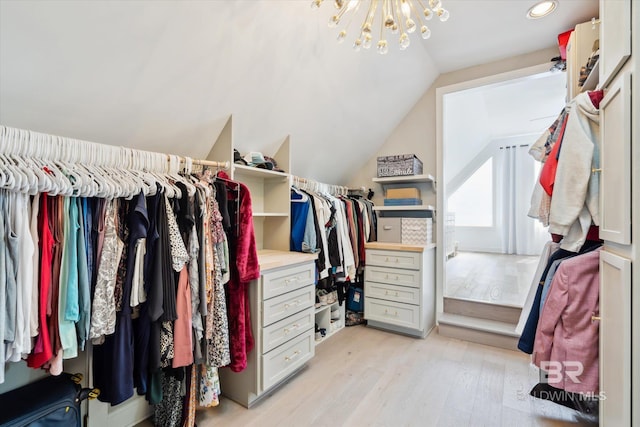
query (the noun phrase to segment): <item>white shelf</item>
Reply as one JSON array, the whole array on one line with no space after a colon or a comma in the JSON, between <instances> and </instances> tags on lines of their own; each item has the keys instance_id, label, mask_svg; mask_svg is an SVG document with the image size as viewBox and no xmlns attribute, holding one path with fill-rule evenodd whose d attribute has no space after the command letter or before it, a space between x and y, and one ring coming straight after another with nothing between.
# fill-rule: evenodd
<instances>
[{"instance_id":1,"label":"white shelf","mask_svg":"<svg viewBox=\"0 0 640 427\"><path fill-rule=\"evenodd\" d=\"M284 212L253 212L253 216L256 217L288 217L290 213Z\"/></svg>"},{"instance_id":2,"label":"white shelf","mask_svg":"<svg viewBox=\"0 0 640 427\"><path fill-rule=\"evenodd\" d=\"M372 178L373 182L384 184L401 183L406 183L435 182L435 178L431 175L427 174L419 175L400 176L390 177Z\"/></svg>"},{"instance_id":3,"label":"white shelf","mask_svg":"<svg viewBox=\"0 0 640 427\"><path fill-rule=\"evenodd\" d=\"M315 308L315 313L317 314L322 312L326 310L331 308L331 305L322 305L320 306Z\"/></svg>"},{"instance_id":4,"label":"white shelf","mask_svg":"<svg viewBox=\"0 0 640 427\"><path fill-rule=\"evenodd\" d=\"M372 210L379 211L435 211L435 207L431 205L409 205L407 206L374 206Z\"/></svg>"},{"instance_id":5,"label":"white shelf","mask_svg":"<svg viewBox=\"0 0 640 427\"><path fill-rule=\"evenodd\" d=\"M599 59L598 59L592 69L580 90L582 92L594 90L597 88L599 81Z\"/></svg>"},{"instance_id":6,"label":"white shelf","mask_svg":"<svg viewBox=\"0 0 640 427\"><path fill-rule=\"evenodd\" d=\"M258 177L264 179L289 179L289 174L281 172L271 170L248 166L240 164L234 164L233 167L234 172L247 176L251 176Z\"/></svg>"}]
</instances>

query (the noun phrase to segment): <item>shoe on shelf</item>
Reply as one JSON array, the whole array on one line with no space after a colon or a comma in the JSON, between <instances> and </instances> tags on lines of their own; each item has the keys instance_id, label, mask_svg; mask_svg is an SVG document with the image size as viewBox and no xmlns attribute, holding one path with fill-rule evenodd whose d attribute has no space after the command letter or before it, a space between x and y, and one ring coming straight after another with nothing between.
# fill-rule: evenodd
<instances>
[{"instance_id":1,"label":"shoe on shelf","mask_svg":"<svg viewBox=\"0 0 640 427\"><path fill-rule=\"evenodd\" d=\"M331 320L339 320L341 316L340 314L340 310L339 308L332 311L331 312Z\"/></svg>"},{"instance_id":2,"label":"shoe on shelf","mask_svg":"<svg viewBox=\"0 0 640 427\"><path fill-rule=\"evenodd\" d=\"M334 291L328 292L327 295L327 304L333 304L337 302L337 292L335 289Z\"/></svg>"},{"instance_id":3,"label":"shoe on shelf","mask_svg":"<svg viewBox=\"0 0 640 427\"><path fill-rule=\"evenodd\" d=\"M328 305L328 292L323 289L317 289L316 294L317 298L321 306L325 306Z\"/></svg>"}]
</instances>

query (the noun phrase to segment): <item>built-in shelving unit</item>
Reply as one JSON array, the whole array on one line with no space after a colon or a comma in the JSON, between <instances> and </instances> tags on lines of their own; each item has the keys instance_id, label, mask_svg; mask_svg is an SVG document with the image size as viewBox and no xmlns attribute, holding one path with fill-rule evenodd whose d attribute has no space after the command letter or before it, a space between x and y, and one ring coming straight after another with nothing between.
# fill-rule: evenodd
<instances>
[{"instance_id":1,"label":"built-in shelving unit","mask_svg":"<svg viewBox=\"0 0 640 427\"><path fill-rule=\"evenodd\" d=\"M436 209L433 205L429 204L429 197L435 193L436 180L433 175L427 174L390 177L380 177L372 178L373 182L379 184L382 188L384 195L388 189L410 187L418 188L421 193L422 205L404 205L384 206L381 202L372 208L382 216L397 216L403 212L407 212L407 216L426 217L434 217Z\"/></svg>"},{"instance_id":2,"label":"built-in shelving unit","mask_svg":"<svg viewBox=\"0 0 640 427\"><path fill-rule=\"evenodd\" d=\"M284 251L288 251L290 246L290 176L287 172L290 171L290 144L289 137L286 137L273 157L277 163L285 172L281 172L233 163L233 122L231 116L207 157L209 160L229 161L231 165L230 175L232 179L245 184L249 189L251 197L253 216L253 222L256 239L257 249L270 249Z\"/></svg>"},{"instance_id":3,"label":"built-in shelving unit","mask_svg":"<svg viewBox=\"0 0 640 427\"><path fill-rule=\"evenodd\" d=\"M586 87L587 83L581 87L579 85L580 73L581 69L587 62L592 52L593 48L594 42L599 39L600 33L599 34L600 22L587 22L576 25L569 39L567 46L567 96L568 100L572 99L582 91L595 89L598 84L597 78L600 73L596 70L597 64L594 68L589 77L596 80L589 83L591 85L596 84L592 87Z\"/></svg>"}]
</instances>

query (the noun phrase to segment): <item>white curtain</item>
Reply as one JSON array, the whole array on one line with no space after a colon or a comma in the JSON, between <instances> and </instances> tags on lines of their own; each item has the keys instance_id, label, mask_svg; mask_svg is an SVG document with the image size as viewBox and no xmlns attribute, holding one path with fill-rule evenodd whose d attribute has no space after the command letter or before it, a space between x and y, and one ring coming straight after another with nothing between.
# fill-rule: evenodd
<instances>
[{"instance_id":1,"label":"white curtain","mask_svg":"<svg viewBox=\"0 0 640 427\"><path fill-rule=\"evenodd\" d=\"M500 229L502 252L506 254L529 255L539 255L545 244L549 239L548 234L539 222L527 216L531 194L537 177L536 162L528 155L527 146L515 145L500 148L496 156L497 212L498 225Z\"/></svg>"}]
</instances>

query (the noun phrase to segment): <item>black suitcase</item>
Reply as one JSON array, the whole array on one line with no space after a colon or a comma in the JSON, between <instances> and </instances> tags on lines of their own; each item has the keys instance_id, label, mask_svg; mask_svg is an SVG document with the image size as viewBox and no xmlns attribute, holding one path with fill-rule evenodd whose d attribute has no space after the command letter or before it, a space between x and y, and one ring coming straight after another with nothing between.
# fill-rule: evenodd
<instances>
[{"instance_id":1,"label":"black suitcase","mask_svg":"<svg viewBox=\"0 0 640 427\"><path fill-rule=\"evenodd\" d=\"M87 398L95 398L99 392L97 389L81 388L80 383L83 377L78 374L74 375L66 373L56 376L50 376L0 395L0 427L67 427L82 426L80 403Z\"/></svg>"}]
</instances>

